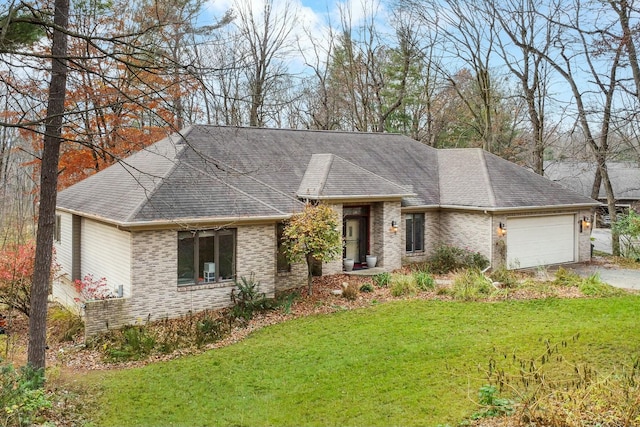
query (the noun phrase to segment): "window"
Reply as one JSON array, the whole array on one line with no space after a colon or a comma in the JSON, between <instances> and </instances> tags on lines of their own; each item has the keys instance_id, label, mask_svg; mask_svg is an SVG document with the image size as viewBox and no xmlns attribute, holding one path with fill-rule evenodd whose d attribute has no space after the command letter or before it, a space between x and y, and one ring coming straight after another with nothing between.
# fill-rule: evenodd
<instances>
[{"instance_id":1,"label":"window","mask_svg":"<svg viewBox=\"0 0 640 427\"><path fill-rule=\"evenodd\" d=\"M57 242L61 242L61 215L57 214L55 215L54 236L54 240Z\"/></svg>"},{"instance_id":2,"label":"window","mask_svg":"<svg viewBox=\"0 0 640 427\"><path fill-rule=\"evenodd\" d=\"M203 230L195 231L178 232L178 285L208 283L233 280L235 275L235 230Z\"/></svg>"},{"instance_id":3,"label":"window","mask_svg":"<svg viewBox=\"0 0 640 427\"><path fill-rule=\"evenodd\" d=\"M424 213L416 213L414 214L407 214L405 223L406 233L406 253L420 252L424 251L424 222L425 220Z\"/></svg>"},{"instance_id":4,"label":"window","mask_svg":"<svg viewBox=\"0 0 640 427\"><path fill-rule=\"evenodd\" d=\"M291 265L288 260L286 256L284 249L284 230L285 226L284 223L279 223L276 225L277 233L277 272L291 272Z\"/></svg>"}]
</instances>

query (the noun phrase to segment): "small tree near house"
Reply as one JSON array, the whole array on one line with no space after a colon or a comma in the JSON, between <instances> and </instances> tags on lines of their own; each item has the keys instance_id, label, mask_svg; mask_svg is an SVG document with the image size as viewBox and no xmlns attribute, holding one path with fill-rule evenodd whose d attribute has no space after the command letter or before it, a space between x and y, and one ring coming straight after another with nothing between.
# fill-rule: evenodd
<instances>
[{"instance_id":1,"label":"small tree near house","mask_svg":"<svg viewBox=\"0 0 640 427\"><path fill-rule=\"evenodd\" d=\"M336 212L326 204L315 204L307 203L302 211L293 215L285 226L283 233L285 252L289 262L294 263L306 260L308 271L308 293L312 294L312 269L314 260L324 262L337 259L342 252L341 235L339 227L339 218Z\"/></svg>"}]
</instances>

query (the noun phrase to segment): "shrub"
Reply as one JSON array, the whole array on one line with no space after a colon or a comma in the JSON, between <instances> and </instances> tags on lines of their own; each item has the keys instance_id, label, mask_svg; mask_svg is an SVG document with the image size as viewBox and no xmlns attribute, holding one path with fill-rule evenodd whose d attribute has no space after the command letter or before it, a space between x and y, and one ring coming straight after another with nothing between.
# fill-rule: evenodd
<instances>
[{"instance_id":1,"label":"shrub","mask_svg":"<svg viewBox=\"0 0 640 427\"><path fill-rule=\"evenodd\" d=\"M230 314L231 318L249 320L252 318L255 311L263 310L268 307L268 303L264 293L259 292L260 283L254 280L253 273L249 278L241 277L239 281L235 281L236 288L232 289L231 300L233 304Z\"/></svg>"},{"instance_id":2,"label":"shrub","mask_svg":"<svg viewBox=\"0 0 640 427\"><path fill-rule=\"evenodd\" d=\"M384 273L380 273L373 276L373 280L376 286L379 287L387 287L389 284L391 279L391 275L387 272L382 272Z\"/></svg>"},{"instance_id":3,"label":"shrub","mask_svg":"<svg viewBox=\"0 0 640 427\"><path fill-rule=\"evenodd\" d=\"M413 277L417 286L417 288L423 291L426 291L435 289L435 281L431 275L425 271L417 271L413 273Z\"/></svg>"},{"instance_id":4,"label":"shrub","mask_svg":"<svg viewBox=\"0 0 640 427\"><path fill-rule=\"evenodd\" d=\"M370 282L366 282L360 287L360 291L362 292L369 293L374 291L374 288L372 283Z\"/></svg>"},{"instance_id":5,"label":"shrub","mask_svg":"<svg viewBox=\"0 0 640 427\"><path fill-rule=\"evenodd\" d=\"M80 315L71 311L64 307L59 305L54 305L48 312L49 319L48 324L50 331L50 337L60 342L65 341L73 341L75 337L82 333L84 330L84 324Z\"/></svg>"},{"instance_id":6,"label":"shrub","mask_svg":"<svg viewBox=\"0 0 640 427\"><path fill-rule=\"evenodd\" d=\"M586 296L601 297L607 297L612 296L619 295L623 293L621 290L601 281L599 274L595 273L587 278L581 280L578 286L581 293Z\"/></svg>"},{"instance_id":7,"label":"shrub","mask_svg":"<svg viewBox=\"0 0 640 427\"><path fill-rule=\"evenodd\" d=\"M17 370L10 364L0 366L0 413L2 426L10 427L17 426L26 426L35 424L35 419L41 411L51 407L51 403L46 393L42 387L44 383L44 374L42 370L34 370L27 367Z\"/></svg>"},{"instance_id":8,"label":"shrub","mask_svg":"<svg viewBox=\"0 0 640 427\"><path fill-rule=\"evenodd\" d=\"M351 282L346 284L346 286L343 285L343 289L342 296L348 300L354 300L357 298L358 292L358 287L357 283L353 282Z\"/></svg>"},{"instance_id":9,"label":"shrub","mask_svg":"<svg viewBox=\"0 0 640 427\"><path fill-rule=\"evenodd\" d=\"M414 277L411 275L406 275L398 274L392 276L391 283L391 294L395 297L403 296L408 295L415 295L418 291L418 289Z\"/></svg>"},{"instance_id":10,"label":"shrub","mask_svg":"<svg viewBox=\"0 0 640 427\"><path fill-rule=\"evenodd\" d=\"M74 283L75 288L80 297L75 301L82 302L97 300L103 300L117 297L107 286L106 278L104 277L97 279L91 274L86 274L82 280L78 279Z\"/></svg>"},{"instance_id":11,"label":"shrub","mask_svg":"<svg viewBox=\"0 0 640 427\"><path fill-rule=\"evenodd\" d=\"M205 345L211 343L216 342L223 338L228 332L227 323L221 318L213 316L205 316L196 323L194 342L196 347L200 348Z\"/></svg>"},{"instance_id":12,"label":"shrub","mask_svg":"<svg viewBox=\"0 0 640 427\"><path fill-rule=\"evenodd\" d=\"M498 282L504 286L508 288L512 288L516 286L518 282L518 280L515 274L512 270L508 270L506 267L502 266L492 272L491 272L490 276L493 281Z\"/></svg>"},{"instance_id":13,"label":"shrub","mask_svg":"<svg viewBox=\"0 0 640 427\"><path fill-rule=\"evenodd\" d=\"M156 338L151 334L147 325L128 325L117 331L112 337L112 341L111 345L105 346L106 355L109 360L117 361L138 360L145 358L151 354L156 344Z\"/></svg>"},{"instance_id":14,"label":"shrub","mask_svg":"<svg viewBox=\"0 0 640 427\"><path fill-rule=\"evenodd\" d=\"M277 299L274 306L281 308L279 309L285 314L290 314L293 302L300 297L299 292L295 291L288 293L282 294L277 296Z\"/></svg>"},{"instance_id":15,"label":"shrub","mask_svg":"<svg viewBox=\"0 0 640 427\"><path fill-rule=\"evenodd\" d=\"M563 267L559 267L555 274L554 284L561 286L566 286L568 287L577 286L581 283L582 279L577 273L571 270L564 269Z\"/></svg>"},{"instance_id":16,"label":"shrub","mask_svg":"<svg viewBox=\"0 0 640 427\"><path fill-rule=\"evenodd\" d=\"M431 271L436 274L444 274L453 271L464 269L476 268L481 270L485 268L489 265L488 259L478 252L473 252L465 249L443 245L436 248L435 252L429 259L428 264Z\"/></svg>"},{"instance_id":17,"label":"shrub","mask_svg":"<svg viewBox=\"0 0 640 427\"><path fill-rule=\"evenodd\" d=\"M454 280L451 293L455 299L467 301L473 301L479 299L492 293L495 288L493 286L491 280L486 277L479 269L469 269L457 274Z\"/></svg>"},{"instance_id":18,"label":"shrub","mask_svg":"<svg viewBox=\"0 0 640 427\"><path fill-rule=\"evenodd\" d=\"M483 418L504 416L511 415L514 411L514 401L503 397L498 397L498 389L492 385L484 385L479 389L478 394L479 399L478 404L483 408L475 413L470 417L475 420Z\"/></svg>"}]
</instances>

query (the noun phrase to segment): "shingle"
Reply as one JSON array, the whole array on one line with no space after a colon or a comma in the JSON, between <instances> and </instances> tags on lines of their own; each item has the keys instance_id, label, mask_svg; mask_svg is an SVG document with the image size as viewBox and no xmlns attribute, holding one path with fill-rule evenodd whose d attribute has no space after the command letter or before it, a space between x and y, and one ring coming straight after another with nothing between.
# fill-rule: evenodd
<instances>
[{"instance_id":1,"label":"shingle","mask_svg":"<svg viewBox=\"0 0 640 427\"><path fill-rule=\"evenodd\" d=\"M305 191L328 197L357 197L372 198L390 195L402 197L402 206L430 206L447 205L465 207L507 208L517 206L545 206L563 204L588 204L594 202L563 188L514 164L478 149L437 150L404 136L394 134L291 130L208 126L193 126L178 136L165 139L113 166L61 192L58 207L120 223L270 216L285 216L299 209Z\"/></svg>"}]
</instances>

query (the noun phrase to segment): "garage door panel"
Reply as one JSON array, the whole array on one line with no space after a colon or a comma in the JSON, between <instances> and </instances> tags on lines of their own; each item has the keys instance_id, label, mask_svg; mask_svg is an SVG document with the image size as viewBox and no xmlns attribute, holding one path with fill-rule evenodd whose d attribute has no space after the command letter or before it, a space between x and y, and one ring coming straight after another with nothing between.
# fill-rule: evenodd
<instances>
[{"instance_id":1,"label":"garage door panel","mask_svg":"<svg viewBox=\"0 0 640 427\"><path fill-rule=\"evenodd\" d=\"M507 268L526 268L540 265L572 262L575 258L575 231L573 214L548 216L513 218L508 219L507 234Z\"/></svg>"}]
</instances>

